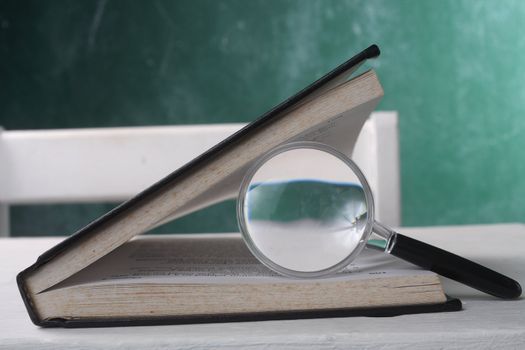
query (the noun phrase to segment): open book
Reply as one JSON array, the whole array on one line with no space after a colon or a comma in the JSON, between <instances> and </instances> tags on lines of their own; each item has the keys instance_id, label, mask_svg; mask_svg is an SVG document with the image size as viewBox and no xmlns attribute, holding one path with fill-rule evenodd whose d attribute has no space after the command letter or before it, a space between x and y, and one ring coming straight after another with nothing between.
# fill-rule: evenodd
<instances>
[{"instance_id":1,"label":"open book","mask_svg":"<svg viewBox=\"0 0 525 350\"><path fill-rule=\"evenodd\" d=\"M20 273L17 279L20 291L33 322L44 326L63 325L72 320L88 323L103 319L117 319L121 317L128 319L155 320L159 317L187 315L188 311L172 309L163 313L151 304L138 302L139 295L155 301L152 284L131 283L129 290L136 303L124 302L127 285L130 276L116 283L114 276L100 276L92 270L103 263L109 266L105 261L110 253L120 257L121 250L138 243L124 244L134 237L166 222L235 195L245 172L256 159L278 145L295 140L310 140L324 142L350 155L363 123L376 106L383 94L381 86L375 73L370 70L354 77L350 77L365 60L379 55L379 49L374 45L363 51L295 95L280 104L241 130L133 198L79 231L38 258L37 262ZM183 304L185 299L178 292L197 294L196 290L180 289L170 287L161 294L166 302L162 303L164 309L167 304ZM120 308L121 314L106 312L109 308L88 303L89 307L84 307L87 296L94 302L98 297L102 301L111 295L113 304L126 306ZM234 298L220 301L225 309L234 314L244 309L236 309ZM84 278L90 273L97 278L91 278L93 289L84 289ZM343 305L319 305L315 308L343 307ZM140 311L132 306L136 304L149 305ZM224 298L228 295L227 291L213 290ZM122 265L132 264L130 260L122 258ZM175 248L180 242L174 239L170 244ZM112 288L123 293L109 293ZM284 303L280 310L285 310L289 305ZM214 280L215 276L207 276L208 280ZM227 284L235 289L237 284ZM120 266L112 260L111 265ZM309 300L305 305L313 305ZM156 297L159 304L162 298ZM80 283L77 288L74 281Z\"/></svg>"}]
</instances>

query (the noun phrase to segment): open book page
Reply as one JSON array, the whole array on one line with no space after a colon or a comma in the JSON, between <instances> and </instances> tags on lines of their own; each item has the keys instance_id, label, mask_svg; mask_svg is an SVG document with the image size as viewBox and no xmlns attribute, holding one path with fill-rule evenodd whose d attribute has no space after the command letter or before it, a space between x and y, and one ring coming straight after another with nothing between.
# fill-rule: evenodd
<instances>
[{"instance_id":1,"label":"open book page","mask_svg":"<svg viewBox=\"0 0 525 350\"><path fill-rule=\"evenodd\" d=\"M55 289L84 284L156 283L183 284L248 283L277 283L313 281L309 280L292 279L278 275L261 264L251 254L239 234L195 234L193 235L149 236L139 237L125 244L103 258L51 289ZM417 268L380 251L366 248L354 262L341 272L333 276L317 280L318 282L357 279L383 278L432 273Z\"/></svg>"}]
</instances>

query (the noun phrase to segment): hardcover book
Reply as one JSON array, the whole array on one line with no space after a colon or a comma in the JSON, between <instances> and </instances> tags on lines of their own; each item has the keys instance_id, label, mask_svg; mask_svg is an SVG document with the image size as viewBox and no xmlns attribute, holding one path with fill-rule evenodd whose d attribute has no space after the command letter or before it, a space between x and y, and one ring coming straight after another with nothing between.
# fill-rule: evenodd
<instances>
[{"instance_id":1,"label":"hardcover book","mask_svg":"<svg viewBox=\"0 0 525 350\"><path fill-rule=\"evenodd\" d=\"M437 276L432 273L410 268L383 270L378 276L360 266L332 278L320 280L293 280L273 275L249 255L239 236L217 235L175 236L171 237L137 236L161 224L236 195L244 173L256 159L278 145L295 140L321 141L350 154L363 124L384 93L375 72L370 70L356 76L351 76L364 61L379 55L379 49L372 45L198 157L71 236L39 257L36 262L18 275L17 282L31 319L36 325L65 327L223 321L331 316L361 314L394 314L458 309L462 305L456 300L447 302Z\"/></svg>"}]
</instances>

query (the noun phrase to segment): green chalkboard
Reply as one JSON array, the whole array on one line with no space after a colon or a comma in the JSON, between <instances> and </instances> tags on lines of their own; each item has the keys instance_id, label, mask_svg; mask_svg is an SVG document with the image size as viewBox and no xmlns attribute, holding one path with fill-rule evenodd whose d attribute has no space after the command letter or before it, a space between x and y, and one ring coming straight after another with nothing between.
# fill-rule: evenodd
<instances>
[{"instance_id":1,"label":"green chalkboard","mask_svg":"<svg viewBox=\"0 0 525 350\"><path fill-rule=\"evenodd\" d=\"M523 153L525 149L525 89L525 43L521 29L525 15L525 1L458 0L276 1L198 1L65 1L0 1L0 125L7 129L122 126L222 122L247 122L371 43L376 43L382 48L382 56L370 64L377 70L385 89L385 98L378 109L399 110L402 171L403 225L425 225L522 221L525 215L525 165ZM25 206L12 208L13 231L23 234L34 232L68 234L115 204L68 206ZM234 203L226 203L180 221L168 229L177 231L236 230Z\"/></svg>"}]
</instances>

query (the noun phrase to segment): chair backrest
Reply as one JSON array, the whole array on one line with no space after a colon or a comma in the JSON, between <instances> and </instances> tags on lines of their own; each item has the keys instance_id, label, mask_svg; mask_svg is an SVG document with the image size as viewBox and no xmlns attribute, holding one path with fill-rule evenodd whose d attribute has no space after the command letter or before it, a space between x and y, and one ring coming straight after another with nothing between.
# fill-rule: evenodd
<instances>
[{"instance_id":1,"label":"chair backrest","mask_svg":"<svg viewBox=\"0 0 525 350\"><path fill-rule=\"evenodd\" d=\"M9 204L65 203L121 201L129 198L244 126L246 124L210 124L206 125L80 129L6 131L0 129L0 234L7 235L9 231ZM355 147L353 157L368 178L376 200L376 216L389 225L400 226L398 133L396 112L375 112L366 122Z\"/></svg>"}]
</instances>

